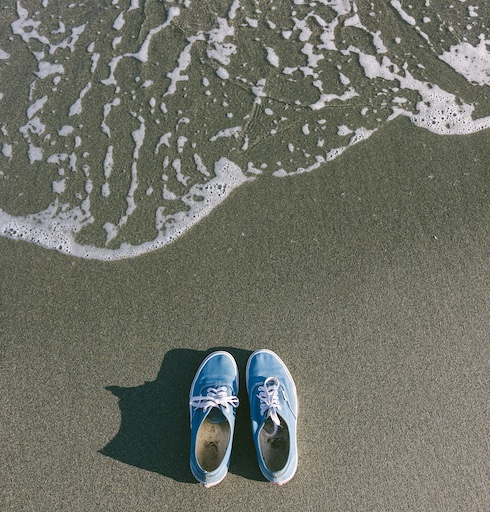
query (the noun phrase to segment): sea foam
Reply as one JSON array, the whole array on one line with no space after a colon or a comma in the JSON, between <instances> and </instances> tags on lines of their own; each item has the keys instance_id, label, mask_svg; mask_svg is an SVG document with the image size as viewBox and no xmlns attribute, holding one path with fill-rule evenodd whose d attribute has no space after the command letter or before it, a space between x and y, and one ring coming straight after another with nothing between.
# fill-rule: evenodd
<instances>
[{"instance_id":1,"label":"sea foam","mask_svg":"<svg viewBox=\"0 0 490 512\"><path fill-rule=\"evenodd\" d=\"M484 0L447 4L441 1L413 2L402 0L359 2L352 0L272 0L260 4L255 0L232 0L207 4L207 16L198 0L163 1L113 0L110 6L76 1L65 8L46 1L39 5L22 0L2 10L0 49L0 181L5 192L0 207L0 236L31 242L75 257L114 260L140 255L174 241L212 211L235 190L249 182L258 187L265 174L279 178L328 169L331 161L402 115L421 128L442 135L470 134L490 127L490 117L474 113L489 111L480 90L490 85L490 36L487 24L490 8ZM22 81L12 87L11 76ZM21 173L26 180L13 179Z\"/></svg>"}]
</instances>

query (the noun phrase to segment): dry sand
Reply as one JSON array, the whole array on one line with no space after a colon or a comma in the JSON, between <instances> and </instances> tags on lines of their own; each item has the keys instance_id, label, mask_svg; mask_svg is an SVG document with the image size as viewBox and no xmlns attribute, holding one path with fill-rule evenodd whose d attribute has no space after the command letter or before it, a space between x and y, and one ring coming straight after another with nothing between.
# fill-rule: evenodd
<instances>
[{"instance_id":1,"label":"dry sand","mask_svg":"<svg viewBox=\"0 0 490 512\"><path fill-rule=\"evenodd\" d=\"M489 131L466 137L440 137L412 127L408 121L397 121L318 172L243 188L174 245L136 259L108 264L74 259L27 244L1 239L0 509L11 511L271 511L488 511L490 507L490 426L489 407L490 343L489 187L488 166ZM263 480L257 466L248 420L246 395L241 398L230 473L222 484L209 490L194 482L188 466L188 390L195 371L206 353L215 347L229 347L242 371L252 350L263 347L277 351L295 377L300 401L299 439L300 463L296 477L281 489Z\"/></svg>"}]
</instances>

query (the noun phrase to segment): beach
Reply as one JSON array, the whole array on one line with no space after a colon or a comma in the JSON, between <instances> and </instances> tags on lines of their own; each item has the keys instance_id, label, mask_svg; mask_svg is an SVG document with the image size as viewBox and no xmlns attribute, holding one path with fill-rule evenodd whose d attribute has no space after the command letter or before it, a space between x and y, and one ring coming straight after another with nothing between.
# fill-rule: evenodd
<instances>
[{"instance_id":1,"label":"beach","mask_svg":"<svg viewBox=\"0 0 490 512\"><path fill-rule=\"evenodd\" d=\"M489 230L488 131L457 137L435 135L400 118L319 170L285 179L264 178L261 188L247 182L182 237L163 248L131 259L107 263L76 258L20 241L0 238L1 278L0 509L12 511L96 510L139 511L239 510L414 511L487 511L490 503L489 414L488 403L490 360L488 305L490 301ZM260 475L253 446L244 383L245 364L250 353L259 348L273 349L287 364L296 382L299 401L299 467L294 480L282 487L273 486ZM242 387L229 475L218 487L207 489L195 482L189 468L188 392L195 371L206 354L218 347L231 351L239 364Z\"/></svg>"}]
</instances>

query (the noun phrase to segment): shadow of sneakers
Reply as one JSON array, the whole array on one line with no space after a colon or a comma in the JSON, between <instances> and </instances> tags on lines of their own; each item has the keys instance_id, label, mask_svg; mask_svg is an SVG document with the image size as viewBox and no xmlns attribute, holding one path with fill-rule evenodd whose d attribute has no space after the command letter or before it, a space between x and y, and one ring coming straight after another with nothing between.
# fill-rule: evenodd
<instances>
[{"instance_id":1,"label":"shadow of sneakers","mask_svg":"<svg viewBox=\"0 0 490 512\"><path fill-rule=\"evenodd\" d=\"M121 421L119 430L112 440L99 451L103 455L132 466L160 474L180 482L189 483L197 483L191 472L189 464L190 444L189 409L189 390L197 369L206 356L216 350L225 350L232 354L238 365L240 373L240 390L238 396L242 405L237 410L233 448L230 463L229 472L254 480L265 480L257 467L256 458L253 453L253 444L245 383L245 366L251 351L226 347L215 347L206 351L186 349L172 349L166 353L156 379L134 387L109 386L105 388L118 398Z\"/></svg>"}]
</instances>

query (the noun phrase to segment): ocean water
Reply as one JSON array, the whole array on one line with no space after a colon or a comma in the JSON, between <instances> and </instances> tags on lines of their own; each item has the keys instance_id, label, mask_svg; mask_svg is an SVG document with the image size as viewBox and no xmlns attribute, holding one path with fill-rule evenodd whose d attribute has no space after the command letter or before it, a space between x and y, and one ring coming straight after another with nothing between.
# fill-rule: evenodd
<instances>
[{"instance_id":1,"label":"ocean water","mask_svg":"<svg viewBox=\"0 0 490 512\"><path fill-rule=\"evenodd\" d=\"M65 2L50 0L5 0L0 6L0 235L32 243L78 257L105 260L133 257L172 243L245 183L259 188L264 175L286 180L304 172L328 172L329 163L357 143L368 144L370 136L401 115L419 127L441 135L463 135L490 128L490 3L484 0L312 0L93 0Z\"/></svg>"}]
</instances>

